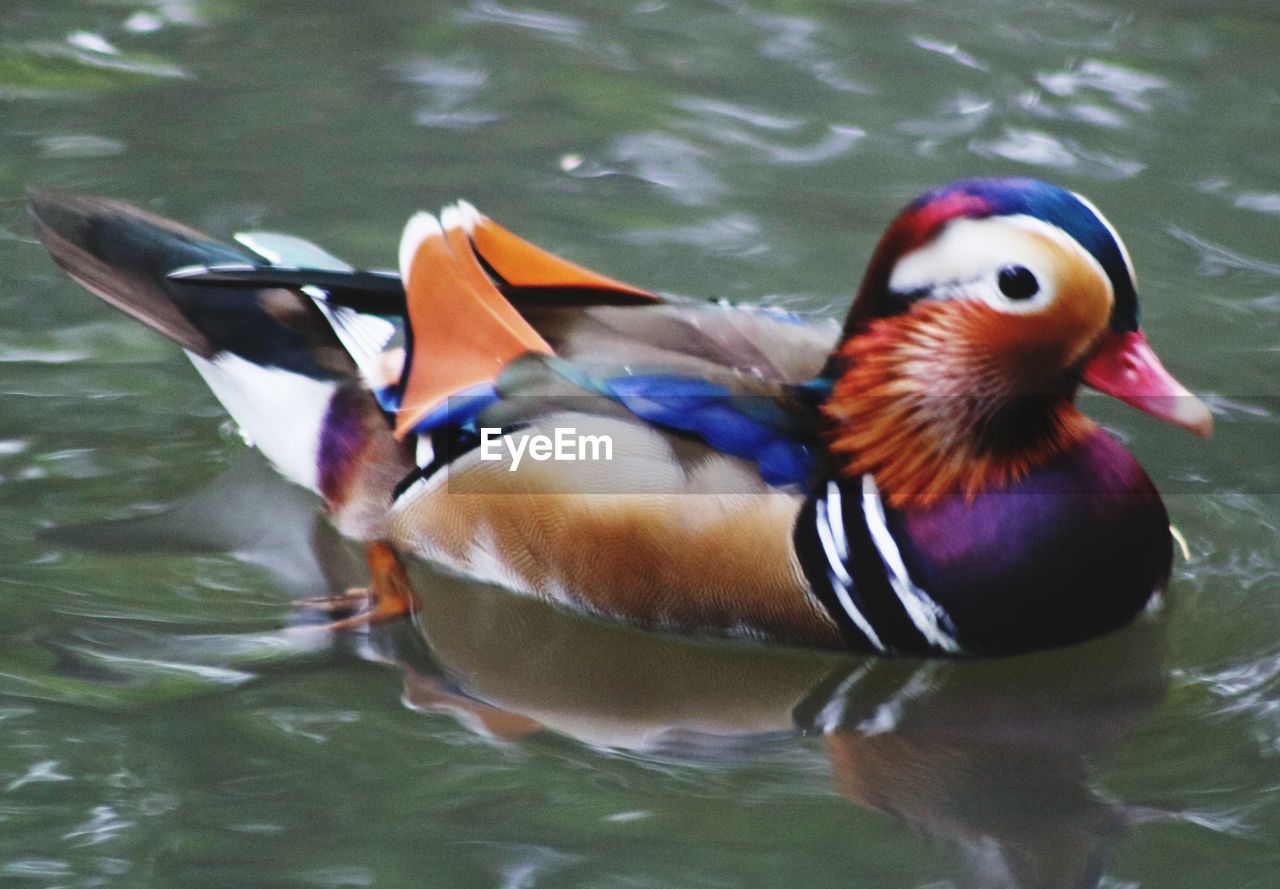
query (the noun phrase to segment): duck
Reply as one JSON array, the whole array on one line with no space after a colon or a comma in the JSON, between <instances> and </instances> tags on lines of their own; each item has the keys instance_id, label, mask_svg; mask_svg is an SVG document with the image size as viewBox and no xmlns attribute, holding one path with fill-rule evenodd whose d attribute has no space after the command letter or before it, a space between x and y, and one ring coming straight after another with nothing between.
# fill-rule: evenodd
<instances>
[{"instance_id":1,"label":"duck","mask_svg":"<svg viewBox=\"0 0 1280 889\"><path fill-rule=\"evenodd\" d=\"M349 614L331 625L341 630L414 611L416 598L400 563L405 556L603 619L657 631L753 639L762 643L929 657L1008 655L1080 643L1131 623L1167 587L1174 551L1169 516L1157 490L1132 453L1074 404L1082 384L1200 436L1210 434L1213 415L1161 363L1141 327L1134 265L1116 230L1089 199L1056 185L1027 178L964 179L923 193L894 218L875 247L843 323L774 308L655 294L548 253L463 202L411 217L400 237L397 271L360 270L302 238L273 232L242 232L230 244L115 199L48 191L28 193L35 232L58 265L90 292L180 345L232 418L282 476L316 493L339 532L367 543L371 585L320 604Z\"/></svg>"}]
</instances>

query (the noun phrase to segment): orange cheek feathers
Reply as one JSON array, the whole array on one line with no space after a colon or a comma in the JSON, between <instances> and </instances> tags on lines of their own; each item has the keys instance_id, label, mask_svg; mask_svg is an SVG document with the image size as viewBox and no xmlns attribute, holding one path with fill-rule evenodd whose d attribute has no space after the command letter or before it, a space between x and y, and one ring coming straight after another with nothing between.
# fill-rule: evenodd
<instances>
[{"instance_id":1,"label":"orange cheek feathers","mask_svg":"<svg viewBox=\"0 0 1280 889\"><path fill-rule=\"evenodd\" d=\"M960 335L972 343L972 350L998 371L1009 393L1056 395L1069 383L1066 372L1082 360L1107 327L1114 301L1109 283L1093 263L1051 242L1041 241L1053 256L1056 296L1049 306L1039 312L1019 313L1004 312L984 306L987 311L971 314L956 326L962 328Z\"/></svg>"}]
</instances>

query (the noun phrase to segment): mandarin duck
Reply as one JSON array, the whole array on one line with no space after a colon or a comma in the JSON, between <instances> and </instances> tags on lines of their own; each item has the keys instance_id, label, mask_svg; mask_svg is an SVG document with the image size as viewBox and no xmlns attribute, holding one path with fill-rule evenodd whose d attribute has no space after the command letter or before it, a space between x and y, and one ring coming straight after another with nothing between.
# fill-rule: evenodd
<instances>
[{"instance_id":1,"label":"mandarin duck","mask_svg":"<svg viewBox=\"0 0 1280 889\"><path fill-rule=\"evenodd\" d=\"M1114 228L1086 198L1030 179L975 179L929 191L906 207L881 238L843 325L769 308L668 299L570 263L516 236L464 202L410 219L400 242L398 273L359 271L306 240L270 232L239 233L236 247L112 199L44 192L29 195L37 233L59 265L91 292L178 343L247 437L285 477L319 494L339 531L370 543L371 611L333 624L344 628L414 607L396 554L410 554L551 602L642 627L881 653L987 656L1079 643L1128 623L1165 587L1173 557L1169 520L1159 494L1133 455L1073 405L1081 381L1193 433L1209 434L1212 415L1161 366L1140 329L1134 267Z\"/></svg>"}]
</instances>

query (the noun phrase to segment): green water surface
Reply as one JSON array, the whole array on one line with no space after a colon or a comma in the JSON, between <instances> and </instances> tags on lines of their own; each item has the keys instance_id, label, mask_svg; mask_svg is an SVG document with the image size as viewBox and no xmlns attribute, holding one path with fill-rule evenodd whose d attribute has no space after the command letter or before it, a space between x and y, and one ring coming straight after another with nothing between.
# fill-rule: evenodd
<instances>
[{"instance_id":1,"label":"green water surface","mask_svg":"<svg viewBox=\"0 0 1280 889\"><path fill-rule=\"evenodd\" d=\"M551 0L0 0L0 884L39 887L971 887L1274 887L1280 884L1280 353L1280 14L1272 2L1173 0L1154 2ZM1092 196L1124 235L1138 269L1147 331L1169 368L1214 405L1218 433L1207 443L1095 395L1084 406L1126 440L1156 480L1191 547L1161 611L1107 640L1048 655L985 663L876 662L662 638L595 623L418 567L421 621L332 640L304 628L295 601L362 580L361 551L328 528L309 495L280 481L247 449L179 350L76 288L35 244L20 198L28 184L114 195L225 237L248 227L296 232L365 267L393 267L401 224L413 211L465 197L506 225L575 260L657 290L842 313L886 220L922 188L979 173L1038 175Z\"/></svg>"}]
</instances>

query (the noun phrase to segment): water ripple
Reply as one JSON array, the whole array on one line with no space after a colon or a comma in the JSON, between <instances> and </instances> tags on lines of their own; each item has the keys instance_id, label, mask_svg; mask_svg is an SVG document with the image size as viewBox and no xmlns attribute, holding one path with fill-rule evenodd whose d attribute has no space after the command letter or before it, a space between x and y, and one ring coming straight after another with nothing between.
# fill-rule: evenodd
<instances>
[{"instance_id":1,"label":"water ripple","mask_svg":"<svg viewBox=\"0 0 1280 889\"><path fill-rule=\"evenodd\" d=\"M532 9L519 9L502 5L492 0L476 0L469 8L457 14L461 20L466 21L500 24L570 38L580 38L586 31L586 26L580 19L567 15Z\"/></svg>"},{"instance_id":2,"label":"water ripple","mask_svg":"<svg viewBox=\"0 0 1280 889\"><path fill-rule=\"evenodd\" d=\"M125 144L121 141L91 134L75 134L71 135L56 135L43 137L37 140L43 157L52 159L63 158L73 158L77 159L111 157L125 153Z\"/></svg>"},{"instance_id":3,"label":"water ripple","mask_svg":"<svg viewBox=\"0 0 1280 889\"><path fill-rule=\"evenodd\" d=\"M1216 671L1206 672L1185 671L1184 676L1190 681L1207 686L1210 691L1223 702L1217 712L1223 714L1247 714L1253 724L1264 732L1260 740L1270 754L1280 753L1280 653L1273 652L1257 659L1232 665Z\"/></svg>"},{"instance_id":4,"label":"water ripple","mask_svg":"<svg viewBox=\"0 0 1280 889\"><path fill-rule=\"evenodd\" d=\"M713 253L744 256L761 253L770 249L768 243L762 238L760 222L755 217L744 213L734 213L716 217L694 225L635 230L626 233L622 238L626 243L636 246L677 245L683 246L695 245Z\"/></svg>"},{"instance_id":5,"label":"water ripple","mask_svg":"<svg viewBox=\"0 0 1280 889\"><path fill-rule=\"evenodd\" d=\"M137 12L125 21L125 27L129 30L129 23L141 15L159 19L164 23L196 27L207 23L200 10L200 6L210 6L203 0L145 0L145 5L155 9L155 13ZM143 29L142 33L149 33L152 29Z\"/></svg>"},{"instance_id":6,"label":"water ripple","mask_svg":"<svg viewBox=\"0 0 1280 889\"><path fill-rule=\"evenodd\" d=\"M494 112L460 110L458 111L420 111L414 114L414 119L417 124L430 128L461 130L473 129L503 120L505 115Z\"/></svg>"},{"instance_id":7,"label":"water ripple","mask_svg":"<svg viewBox=\"0 0 1280 889\"><path fill-rule=\"evenodd\" d=\"M326 726L356 723L361 719L361 713L352 710L318 711L299 708L276 708L257 711L257 715L265 718L286 734L298 736L316 743L324 743L330 739L330 735L321 729Z\"/></svg>"},{"instance_id":8,"label":"water ripple","mask_svg":"<svg viewBox=\"0 0 1280 889\"><path fill-rule=\"evenodd\" d=\"M59 761L50 759L37 762L31 765L24 774L13 779L5 787L6 792L11 793L30 784L47 783L57 783L74 780L71 776L58 771Z\"/></svg>"},{"instance_id":9,"label":"water ripple","mask_svg":"<svg viewBox=\"0 0 1280 889\"><path fill-rule=\"evenodd\" d=\"M1072 97L1083 92L1101 92L1123 107L1138 112L1149 112L1156 106L1158 97L1173 95L1175 91L1169 81L1154 75L1141 73L1113 64L1090 59L1076 67L1054 72L1038 74L1035 79L1045 90L1058 97Z\"/></svg>"},{"instance_id":10,"label":"water ripple","mask_svg":"<svg viewBox=\"0 0 1280 889\"><path fill-rule=\"evenodd\" d=\"M303 871L297 875L302 881L320 886L331 887L353 887L374 886L376 882L376 872L367 866L351 865L313 867Z\"/></svg>"},{"instance_id":11,"label":"water ripple","mask_svg":"<svg viewBox=\"0 0 1280 889\"><path fill-rule=\"evenodd\" d=\"M479 66L433 59L419 59L392 67L393 73L404 82L428 87L440 102L455 105L469 100L489 82L489 70Z\"/></svg>"},{"instance_id":12,"label":"water ripple","mask_svg":"<svg viewBox=\"0 0 1280 889\"><path fill-rule=\"evenodd\" d=\"M114 654L99 650L69 646L68 649L89 659L98 661L116 671L135 674L157 681L169 675L181 678L189 677L204 682L217 685L232 686L243 684L253 678L253 674L238 670L208 665Z\"/></svg>"},{"instance_id":13,"label":"water ripple","mask_svg":"<svg viewBox=\"0 0 1280 889\"><path fill-rule=\"evenodd\" d=\"M63 836L63 840L79 840L78 845L96 845L113 840L122 833L136 826L136 822L121 817L112 806L102 805L94 808L89 819L82 824L77 826Z\"/></svg>"},{"instance_id":14,"label":"water ripple","mask_svg":"<svg viewBox=\"0 0 1280 889\"><path fill-rule=\"evenodd\" d=\"M1009 160L1031 165L1059 169L1067 169L1102 179L1128 179L1147 168L1144 162L1085 149L1072 140L1063 139L1042 131L1010 127L1006 127L1002 136L992 139L978 139L970 142L970 150L979 156Z\"/></svg>"},{"instance_id":15,"label":"water ripple","mask_svg":"<svg viewBox=\"0 0 1280 889\"><path fill-rule=\"evenodd\" d=\"M132 14L123 22L122 26L127 32L135 34L150 34L160 30L164 27L165 23L164 19L152 13L140 11Z\"/></svg>"},{"instance_id":16,"label":"water ripple","mask_svg":"<svg viewBox=\"0 0 1280 889\"><path fill-rule=\"evenodd\" d=\"M608 154L618 167L594 174L622 173L660 187L665 195L678 204L701 205L725 191L724 184L713 171L706 151L691 141L668 133L652 131L620 136L615 140Z\"/></svg>"},{"instance_id":17,"label":"water ripple","mask_svg":"<svg viewBox=\"0 0 1280 889\"><path fill-rule=\"evenodd\" d=\"M767 36L758 44L758 53L764 58L782 63L809 75L820 83L836 91L870 95L876 92L873 87L846 74L842 64L834 59L820 44L819 39L826 31L824 24L809 18L760 12L744 3L725 3Z\"/></svg>"},{"instance_id":18,"label":"water ripple","mask_svg":"<svg viewBox=\"0 0 1280 889\"><path fill-rule=\"evenodd\" d=\"M71 864L63 860L39 858L26 858L13 860L4 864L0 869L0 876L9 877L17 879L48 879L61 880L73 874Z\"/></svg>"},{"instance_id":19,"label":"water ripple","mask_svg":"<svg viewBox=\"0 0 1280 889\"><path fill-rule=\"evenodd\" d=\"M424 95L425 105L414 113L414 122L426 127L457 130L472 129L502 120L503 114L474 107L472 103L488 84L490 75L488 69L459 61L446 61L435 59L419 59L397 66L391 70L398 79L420 90Z\"/></svg>"},{"instance_id":20,"label":"water ripple","mask_svg":"<svg viewBox=\"0 0 1280 889\"><path fill-rule=\"evenodd\" d=\"M943 101L937 113L925 117L905 118L894 125L895 131L906 135L927 137L924 142L932 144L957 137L975 134L990 120L997 107L995 100L987 97L969 92L960 92Z\"/></svg>"},{"instance_id":21,"label":"water ripple","mask_svg":"<svg viewBox=\"0 0 1280 889\"><path fill-rule=\"evenodd\" d=\"M72 46L87 52L115 56L121 56L120 50L110 43L99 34L86 31L76 31L67 35L66 42Z\"/></svg>"},{"instance_id":22,"label":"water ripple","mask_svg":"<svg viewBox=\"0 0 1280 889\"><path fill-rule=\"evenodd\" d=\"M63 46L46 43L36 43L31 45L32 50L54 57L68 57L86 66L125 73L154 77L186 79L191 76L187 70L178 65L128 55L117 52L106 52L96 49L92 50L84 49L73 43Z\"/></svg>"},{"instance_id":23,"label":"water ripple","mask_svg":"<svg viewBox=\"0 0 1280 889\"><path fill-rule=\"evenodd\" d=\"M732 119L760 129L789 131L797 129L805 123L804 119L776 115L735 102L697 97L691 97L676 100L673 104L677 107L695 114L717 116Z\"/></svg>"},{"instance_id":24,"label":"water ripple","mask_svg":"<svg viewBox=\"0 0 1280 889\"><path fill-rule=\"evenodd\" d=\"M1199 261L1198 272L1207 277L1221 277L1237 272L1244 272L1270 278L1280 277L1280 264L1275 263L1249 256L1208 240L1187 230L1177 226L1170 226L1167 230L1172 237L1193 249Z\"/></svg>"},{"instance_id":25,"label":"water ripple","mask_svg":"<svg viewBox=\"0 0 1280 889\"><path fill-rule=\"evenodd\" d=\"M1280 193L1272 192L1243 192L1236 197L1233 203L1235 207L1276 215L1280 215Z\"/></svg>"},{"instance_id":26,"label":"water ripple","mask_svg":"<svg viewBox=\"0 0 1280 889\"><path fill-rule=\"evenodd\" d=\"M926 36L916 35L911 38L912 44L925 51L941 55L963 66L984 72L989 70L988 66L960 48L957 44L942 42Z\"/></svg>"}]
</instances>

